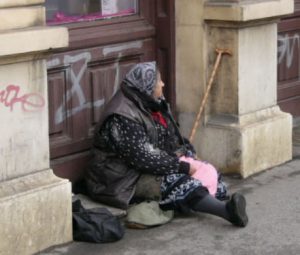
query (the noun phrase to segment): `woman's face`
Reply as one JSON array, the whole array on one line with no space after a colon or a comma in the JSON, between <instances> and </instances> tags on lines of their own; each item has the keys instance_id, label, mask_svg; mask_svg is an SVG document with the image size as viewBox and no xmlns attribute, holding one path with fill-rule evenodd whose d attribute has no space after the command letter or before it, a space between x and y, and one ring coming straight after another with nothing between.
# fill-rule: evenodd
<instances>
[{"instance_id":1,"label":"woman's face","mask_svg":"<svg viewBox=\"0 0 300 255\"><path fill-rule=\"evenodd\" d=\"M156 99L158 99L162 97L163 95L163 91L164 83L161 79L161 76L159 72L158 71L157 78L157 82L154 88L152 96Z\"/></svg>"}]
</instances>

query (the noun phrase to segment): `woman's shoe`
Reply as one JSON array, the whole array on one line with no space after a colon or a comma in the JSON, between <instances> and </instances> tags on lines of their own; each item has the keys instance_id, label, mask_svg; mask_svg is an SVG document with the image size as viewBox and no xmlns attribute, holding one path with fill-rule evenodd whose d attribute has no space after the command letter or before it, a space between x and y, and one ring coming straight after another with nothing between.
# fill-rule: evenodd
<instances>
[{"instance_id":1,"label":"woman's shoe","mask_svg":"<svg viewBox=\"0 0 300 255\"><path fill-rule=\"evenodd\" d=\"M238 193L234 193L229 201L227 202L226 207L230 216L230 219L229 219L232 224L240 227L244 227L247 225L248 221L248 217L246 211L246 202L245 198L242 194Z\"/></svg>"}]
</instances>

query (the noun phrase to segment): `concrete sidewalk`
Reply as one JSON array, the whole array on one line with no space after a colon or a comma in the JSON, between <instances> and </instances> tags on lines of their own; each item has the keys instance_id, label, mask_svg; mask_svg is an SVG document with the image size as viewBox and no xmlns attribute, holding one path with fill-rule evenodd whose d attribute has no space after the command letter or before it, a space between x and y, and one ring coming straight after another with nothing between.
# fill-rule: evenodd
<instances>
[{"instance_id":1,"label":"concrete sidewalk","mask_svg":"<svg viewBox=\"0 0 300 255\"><path fill-rule=\"evenodd\" d=\"M238 255L280 255L284 254L293 255L300 255L300 250L300 146L294 149L294 159L286 164L273 168L244 180L232 177L225 177L230 186L230 193L238 191L244 194L247 200L247 209L249 217L249 225L245 228L236 228L222 219L213 216L202 214L196 214L183 217L177 217L170 223L156 228L145 230L137 230L127 229L123 239L115 243L95 244L75 242L39 253L46 255L68 254L77 255L92 255L96 254L115 255L178 255L184 254L191 255L197 254L210 255L216 254L225 255L233 254Z\"/></svg>"}]
</instances>

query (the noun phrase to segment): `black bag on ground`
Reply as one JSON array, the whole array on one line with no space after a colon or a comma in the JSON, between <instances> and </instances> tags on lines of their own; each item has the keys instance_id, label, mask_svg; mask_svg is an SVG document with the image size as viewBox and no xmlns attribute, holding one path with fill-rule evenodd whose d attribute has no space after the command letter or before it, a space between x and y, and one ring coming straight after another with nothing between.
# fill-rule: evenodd
<instances>
[{"instance_id":1,"label":"black bag on ground","mask_svg":"<svg viewBox=\"0 0 300 255\"><path fill-rule=\"evenodd\" d=\"M124 228L121 223L119 219L111 213L108 209L104 208L85 209L82 205L80 200L73 201L72 207L73 215L72 213L73 223L73 240L78 241L91 242L100 243L118 241L123 237L124 233Z\"/></svg>"}]
</instances>

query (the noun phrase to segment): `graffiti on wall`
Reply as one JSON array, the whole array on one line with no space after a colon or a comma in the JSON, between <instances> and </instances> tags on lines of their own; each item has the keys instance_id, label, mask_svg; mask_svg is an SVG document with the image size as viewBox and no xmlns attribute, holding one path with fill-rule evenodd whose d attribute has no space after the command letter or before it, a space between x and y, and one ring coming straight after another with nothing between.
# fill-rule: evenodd
<instances>
[{"instance_id":1,"label":"graffiti on wall","mask_svg":"<svg viewBox=\"0 0 300 255\"><path fill-rule=\"evenodd\" d=\"M295 58L298 58L300 61L300 38L299 34L295 34L292 36L291 36L287 34L283 35L278 35L278 64L281 64L285 62L286 68L290 68ZM298 55L294 53L298 51ZM299 73L300 75L300 71L299 69Z\"/></svg>"},{"instance_id":2,"label":"graffiti on wall","mask_svg":"<svg viewBox=\"0 0 300 255\"><path fill-rule=\"evenodd\" d=\"M142 48L143 45L141 41L138 41L134 42L128 43L124 45L116 46L105 47L102 52L105 57L112 53L117 53L118 56L117 57L115 61L114 67L116 71L116 74L114 84L113 93L114 95L117 90L119 85L120 75L120 61L122 57L122 51L130 49L138 49Z\"/></svg>"},{"instance_id":3,"label":"graffiti on wall","mask_svg":"<svg viewBox=\"0 0 300 255\"><path fill-rule=\"evenodd\" d=\"M67 103L71 100L74 95L78 98L79 104L70 109L66 109L65 104L66 103L62 103L58 108L55 113L55 124L59 124L63 122L67 118L75 115L85 109L95 107L99 107L103 105L104 101L103 99L95 101L92 103L87 101L85 97L84 93L82 89L81 82L83 76L87 68L88 63L91 59L91 55L88 51L74 56L70 56L68 55L64 56L63 65L71 65L70 71L71 85L72 83L71 89L67 90L66 95L64 99ZM47 62L48 69L54 66L61 64L59 59L54 59ZM83 60L83 64L80 67L77 73L72 67L72 65L77 63Z\"/></svg>"},{"instance_id":4,"label":"graffiti on wall","mask_svg":"<svg viewBox=\"0 0 300 255\"><path fill-rule=\"evenodd\" d=\"M102 107L105 103L105 98L101 99L91 102L87 102L87 100L82 89L81 81L88 67L88 63L90 62L92 57L90 52L84 52L77 55L71 56L65 55L63 60L63 64L70 67L71 88L66 92L66 96L64 98L64 102L58 108L55 113L55 124L57 125L61 123L66 119L86 109L94 107L97 108ZM142 48L142 42L133 42L125 45L118 46L106 47L103 49L102 53L105 57L110 54L113 53L117 54L117 57L114 61L114 68L116 71L115 80L113 90L113 95L117 90L119 85L120 73L120 60L122 57L122 51L125 50L135 48ZM65 105L71 100L74 95L78 98L78 105L74 106L70 109L66 109ZM47 62L47 67L50 68L61 64L60 59L56 58ZM74 70L73 65L83 63L77 71Z\"/></svg>"},{"instance_id":5,"label":"graffiti on wall","mask_svg":"<svg viewBox=\"0 0 300 255\"><path fill-rule=\"evenodd\" d=\"M13 111L15 106L19 104L24 112L29 112L36 111L44 107L45 103L43 96L37 93L27 93L23 94L22 95L20 86L16 85L7 85L5 89L0 90L0 104L10 109L10 111Z\"/></svg>"}]
</instances>

